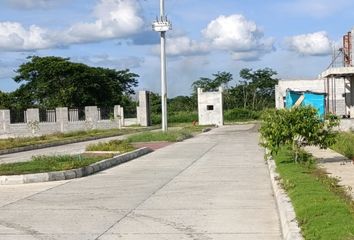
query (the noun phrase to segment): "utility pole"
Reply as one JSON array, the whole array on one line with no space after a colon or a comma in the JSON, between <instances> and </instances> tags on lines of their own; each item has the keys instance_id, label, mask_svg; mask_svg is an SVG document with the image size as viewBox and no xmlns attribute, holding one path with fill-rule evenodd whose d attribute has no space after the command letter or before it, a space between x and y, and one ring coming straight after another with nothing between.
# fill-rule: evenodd
<instances>
[{"instance_id":1,"label":"utility pole","mask_svg":"<svg viewBox=\"0 0 354 240\"><path fill-rule=\"evenodd\" d=\"M172 29L172 26L170 20L169 22L165 13L164 0L160 0L160 15L153 24L152 26L154 31L159 32L161 36L161 90L161 94L162 116L162 132L166 132L168 127L167 120L167 90L166 67L166 32Z\"/></svg>"}]
</instances>

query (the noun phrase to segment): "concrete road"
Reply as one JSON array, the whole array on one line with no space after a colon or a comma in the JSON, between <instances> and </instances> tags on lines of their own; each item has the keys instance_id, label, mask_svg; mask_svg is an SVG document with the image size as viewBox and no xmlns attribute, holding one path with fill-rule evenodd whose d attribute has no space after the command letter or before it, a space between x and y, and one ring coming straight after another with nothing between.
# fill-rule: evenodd
<instances>
[{"instance_id":1,"label":"concrete road","mask_svg":"<svg viewBox=\"0 0 354 240\"><path fill-rule=\"evenodd\" d=\"M56 182L16 186L0 186L0 240L52 240L56 239L75 240L164 240L213 240L249 240L253 239L272 240L281 239L280 226L263 151L258 145L258 135L251 125L222 127L183 142L174 144L158 150L153 153L130 162L89 177L65 182Z\"/></svg>"}]
</instances>

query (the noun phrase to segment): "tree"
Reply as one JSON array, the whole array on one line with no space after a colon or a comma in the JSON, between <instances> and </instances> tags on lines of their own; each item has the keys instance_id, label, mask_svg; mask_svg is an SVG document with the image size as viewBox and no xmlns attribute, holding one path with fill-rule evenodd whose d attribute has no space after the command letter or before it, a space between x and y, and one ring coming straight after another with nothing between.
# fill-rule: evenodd
<instances>
[{"instance_id":1,"label":"tree","mask_svg":"<svg viewBox=\"0 0 354 240\"><path fill-rule=\"evenodd\" d=\"M237 85L233 88L230 89L230 95L235 96L242 96L242 108L250 108L256 110L264 109L265 108L274 107L275 97L275 86L278 82L278 79L274 77L278 73L273 70L269 68L260 69L255 71L251 69L245 68L240 71L240 76L243 80Z\"/></svg>"},{"instance_id":2,"label":"tree","mask_svg":"<svg viewBox=\"0 0 354 240\"><path fill-rule=\"evenodd\" d=\"M233 77L231 73L227 72L219 72L215 74L213 74L214 78L215 79L213 79L202 77L198 80L194 82L193 82L192 86L194 93L196 93L198 88L202 88L206 91L212 91L216 90L221 86L227 87L228 83L233 80Z\"/></svg>"},{"instance_id":3,"label":"tree","mask_svg":"<svg viewBox=\"0 0 354 240\"><path fill-rule=\"evenodd\" d=\"M94 105L102 107L112 106L124 102L129 101L129 95L134 93L133 87L138 85L138 75L127 70L117 70L98 67L91 67L81 63L71 62L69 58L53 57L55 56L46 57L30 56L28 62L21 65L16 72L17 74L14 78L15 82L23 84L14 93L15 96L22 108L34 107L53 108L62 106L71 107L80 107Z\"/></svg>"},{"instance_id":4,"label":"tree","mask_svg":"<svg viewBox=\"0 0 354 240\"><path fill-rule=\"evenodd\" d=\"M326 121L319 116L317 110L310 106L301 106L290 109L270 110L264 113L262 117L262 122L260 130L261 136L261 144L265 147L270 150L271 153L275 153L284 145L291 145L294 155L294 160L297 161L302 147L308 145L320 146L322 148L326 148L334 144L336 133L333 128L339 125L338 117L334 115L328 115Z\"/></svg>"}]
</instances>

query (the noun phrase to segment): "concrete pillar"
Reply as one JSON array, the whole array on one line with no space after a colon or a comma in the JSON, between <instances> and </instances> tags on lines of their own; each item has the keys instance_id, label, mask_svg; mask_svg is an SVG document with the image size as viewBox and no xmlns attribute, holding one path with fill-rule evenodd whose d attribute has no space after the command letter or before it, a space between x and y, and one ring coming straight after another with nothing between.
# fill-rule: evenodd
<instances>
[{"instance_id":1,"label":"concrete pillar","mask_svg":"<svg viewBox=\"0 0 354 240\"><path fill-rule=\"evenodd\" d=\"M10 110L6 110L8 109L4 110L0 110L0 131L2 131L4 133L8 133L9 131L11 121L10 120Z\"/></svg>"},{"instance_id":2,"label":"concrete pillar","mask_svg":"<svg viewBox=\"0 0 354 240\"><path fill-rule=\"evenodd\" d=\"M85 109L85 118L86 128L89 129L96 129L97 127L97 123L99 118L98 114L98 110L97 106L86 106Z\"/></svg>"},{"instance_id":3,"label":"concrete pillar","mask_svg":"<svg viewBox=\"0 0 354 240\"><path fill-rule=\"evenodd\" d=\"M27 109L26 113L26 117L27 123L32 122L39 122L40 118L39 120L39 109L35 108L29 108L31 109Z\"/></svg>"},{"instance_id":4,"label":"concrete pillar","mask_svg":"<svg viewBox=\"0 0 354 240\"><path fill-rule=\"evenodd\" d=\"M275 85L275 103L276 109L283 109L284 107L284 96L283 96L280 88L279 85Z\"/></svg>"},{"instance_id":5,"label":"concrete pillar","mask_svg":"<svg viewBox=\"0 0 354 240\"><path fill-rule=\"evenodd\" d=\"M118 123L118 127L120 128L124 126L124 109L119 105L115 105L114 108L114 120Z\"/></svg>"},{"instance_id":6,"label":"concrete pillar","mask_svg":"<svg viewBox=\"0 0 354 240\"><path fill-rule=\"evenodd\" d=\"M60 128L60 132L66 132L68 125L69 120L68 119L68 108L66 107L59 107L61 108L56 108L56 121L58 125L59 123Z\"/></svg>"},{"instance_id":7,"label":"concrete pillar","mask_svg":"<svg viewBox=\"0 0 354 240\"><path fill-rule=\"evenodd\" d=\"M139 107L137 107L137 120L139 125L142 126L146 127L151 125L151 118L150 105L150 101L149 92L147 91L139 91Z\"/></svg>"},{"instance_id":8,"label":"concrete pillar","mask_svg":"<svg viewBox=\"0 0 354 240\"><path fill-rule=\"evenodd\" d=\"M214 125L221 126L224 124L223 105L223 89L221 88L220 87L218 92L204 92L202 88L201 90L199 87L198 92L198 112L199 124L202 125Z\"/></svg>"},{"instance_id":9,"label":"concrete pillar","mask_svg":"<svg viewBox=\"0 0 354 240\"><path fill-rule=\"evenodd\" d=\"M354 118L354 80L352 77L350 80L350 104L349 106L350 118Z\"/></svg>"}]
</instances>

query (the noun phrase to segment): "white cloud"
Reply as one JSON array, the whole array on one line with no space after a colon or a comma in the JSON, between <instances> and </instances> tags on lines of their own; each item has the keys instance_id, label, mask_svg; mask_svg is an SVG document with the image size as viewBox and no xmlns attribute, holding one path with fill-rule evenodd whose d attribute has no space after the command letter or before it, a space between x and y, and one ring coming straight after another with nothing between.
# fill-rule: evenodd
<instances>
[{"instance_id":1,"label":"white cloud","mask_svg":"<svg viewBox=\"0 0 354 240\"><path fill-rule=\"evenodd\" d=\"M247 20L243 15L231 15L229 16L220 16L216 19L210 22L207 27L202 32L207 41L209 41L213 48L217 49L230 51L234 59L239 60L254 60L258 59L265 54L274 50L274 39L264 37L263 31L257 26L255 22Z\"/></svg>"},{"instance_id":2,"label":"white cloud","mask_svg":"<svg viewBox=\"0 0 354 240\"><path fill-rule=\"evenodd\" d=\"M5 0L5 3L14 8L23 9L30 9L45 8L49 8L57 6L63 3L69 1L67 0Z\"/></svg>"},{"instance_id":3,"label":"white cloud","mask_svg":"<svg viewBox=\"0 0 354 240\"><path fill-rule=\"evenodd\" d=\"M94 42L109 39L128 37L138 32L143 26L143 20L140 16L140 8L138 0L100 0L94 10L94 16L96 20L92 22L88 22L76 23L68 29L63 31L53 31L34 25L27 28L21 24L16 22L0 22L0 49L4 50L13 51L33 50L44 49L68 45L78 43Z\"/></svg>"},{"instance_id":4,"label":"white cloud","mask_svg":"<svg viewBox=\"0 0 354 240\"><path fill-rule=\"evenodd\" d=\"M289 37L285 39L285 43L288 49L291 51L297 52L298 54L308 56L321 56L330 55L331 53L332 48L332 44L326 32L324 31L319 31L321 32L317 32L308 34L299 35L291 37Z\"/></svg>"},{"instance_id":5,"label":"white cloud","mask_svg":"<svg viewBox=\"0 0 354 240\"><path fill-rule=\"evenodd\" d=\"M229 16L220 16L214 20L211 21L206 28L202 30L203 38L199 41L193 40L185 35L179 35L168 38L167 49L167 54L174 56L199 55L208 53L212 51L229 51L231 54L234 60L252 61L257 60L264 55L274 50L274 39L264 37L263 31L253 22L247 20L243 15L233 15ZM160 51L158 46L154 46L154 52L157 53Z\"/></svg>"},{"instance_id":6,"label":"white cloud","mask_svg":"<svg viewBox=\"0 0 354 240\"><path fill-rule=\"evenodd\" d=\"M186 36L177 36L175 37L168 37L167 42L166 49L166 53L171 56L179 56L184 55L184 56L204 54L209 52L210 50L207 43L203 42L200 42L193 40ZM160 47L159 45L155 45L153 49L154 54L159 54L160 52Z\"/></svg>"},{"instance_id":7,"label":"white cloud","mask_svg":"<svg viewBox=\"0 0 354 240\"><path fill-rule=\"evenodd\" d=\"M26 29L19 23L13 22L0 22L0 49L11 50L24 50L41 49L50 47L54 44L48 39L48 31L41 28L35 25L33 25Z\"/></svg>"},{"instance_id":8,"label":"white cloud","mask_svg":"<svg viewBox=\"0 0 354 240\"><path fill-rule=\"evenodd\" d=\"M141 30L144 24L142 17L140 17L140 7L137 0L101 0L94 10L94 16L96 17L96 21L89 23L84 22L75 24L68 30L66 34L68 39L66 40L70 43L77 43L97 41L105 39L120 38L134 34Z\"/></svg>"}]
</instances>

